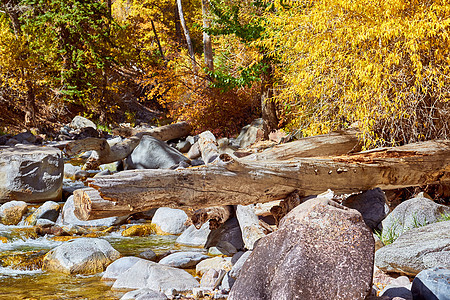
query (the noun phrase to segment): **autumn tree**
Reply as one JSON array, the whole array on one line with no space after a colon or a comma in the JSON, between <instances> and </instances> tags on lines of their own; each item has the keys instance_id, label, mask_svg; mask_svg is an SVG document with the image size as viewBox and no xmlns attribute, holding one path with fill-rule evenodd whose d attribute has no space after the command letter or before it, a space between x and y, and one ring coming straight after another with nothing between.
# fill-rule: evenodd
<instances>
[{"instance_id":1,"label":"autumn tree","mask_svg":"<svg viewBox=\"0 0 450 300\"><path fill-rule=\"evenodd\" d=\"M353 125L360 128L367 147L401 144L436 138L448 138L450 132L449 79L450 72L449 61L450 53L449 43L450 7L446 1L400 0L391 1L343 0L315 0L311 1L274 1L275 11L266 11L266 19L264 37L259 43L268 49L280 63L275 70L277 79L278 98L290 120L289 128L303 135L314 135Z\"/></svg>"}]
</instances>

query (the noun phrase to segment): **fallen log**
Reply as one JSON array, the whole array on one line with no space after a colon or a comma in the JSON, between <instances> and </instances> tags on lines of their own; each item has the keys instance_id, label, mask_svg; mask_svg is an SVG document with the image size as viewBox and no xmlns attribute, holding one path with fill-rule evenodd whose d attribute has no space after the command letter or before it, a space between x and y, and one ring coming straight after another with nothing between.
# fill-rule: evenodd
<instances>
[{"instance_id":1,"label":"fallen log","mask_svg":"<svg viewBox=\"0 0 450 300\"><path fill-rule=\"evenodd\" d=\"M193 212L192 216L190 218L194 226L199 230L203 224L209 221L209 228L212 230L219 228L220 225L224 223L234 215L234 211L233 206L229 205L224 206L216 206L204 208L199 209Z\"/></svg>"},{"instance_id":2,"label":"fallen log","mask_svg":"<svg viewBox=\"0 0 450 300\"><path fill-rule=\"evenodd\" d=\"M135 136L130 137L112 146L111 147L105 139L95 138L88 138L74 141L65 145L65 152L71 156L84 151L95 150L82 168L88 170L97 169L100 165L115 162L124 159L138 146L142 136L149 135L164 141L182 137L188 135L190 132L191 128L189 124L185 122L181 122L155 128L150 130L137 132Z\"/></svg>"},{"instance_id":3,"label":"fallen log","mask_svg":"<svg viewBox=\"0 0 450 300\"><path fill-rule=\"evenodd\" d=\"M450 140L441 140L413 144L392 148L381 148L350 155L323 157L298 158L285 161L252 161L236 160L223 153L217 163L201 167L172 170L130 170L107 176L100 176L88 181L89 188L76 191L74 195L75 213L80 219L85 220L124 215L134 212L144 211L154 207L166 206L185 209L229 205L245 205L283 199L297 189L301 196L318 194L331 188L336 194L357 192L374 188L392 189L429 184L450 182Z\"/></svg>"}]
</instances>

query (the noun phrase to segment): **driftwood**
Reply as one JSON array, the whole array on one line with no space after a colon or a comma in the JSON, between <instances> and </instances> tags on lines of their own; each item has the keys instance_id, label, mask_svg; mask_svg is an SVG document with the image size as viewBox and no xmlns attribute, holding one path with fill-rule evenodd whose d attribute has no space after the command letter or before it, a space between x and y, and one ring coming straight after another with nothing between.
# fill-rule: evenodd
<instances>
[{"instance_id":1,"label":"driftwood","mask_svg":"<svg viewBox=\"0 0 450 300\"><path fill-rule=\"evenodd\" d=\"M178 123L167 125L144 131L137 132L134 136L128 138L112 146L111 147L105 139L95 138L88 138L71 142L65 146L65 150L68 155L74 155L83 151L94 150L94 151L83 167L84 170L97 169L102 164L112 163L126 158L138 146L142 136L149 135L164 141L182 137L188 135L190 132L191 128L189 124L185 122Z\"/></svg>"},{"instance_id":2,"label":"driftwood","mask_svg":"<svg viewBox=\"0 0 450 300\"><path fill-rule=\"evenodd\" d=\"M90 188L78 190L74 193L75 213L80 219L85 220L114 216L126 215L132 212L144 211L154 207L199 208L227 205L245 205L283 199L297 189L301 196L314 195L330 189L337 194L357 192L374 188L392 189L429 184L450 182L450 141L442 140L411 144L394 148L381 148L349 155L326 157L310 157L279 161L250 161L243 159L238 160L222 153L219 162L207 166L173 170L130 170L107 176L100 176L87 182Z\"/></svg>"}]
</instances>

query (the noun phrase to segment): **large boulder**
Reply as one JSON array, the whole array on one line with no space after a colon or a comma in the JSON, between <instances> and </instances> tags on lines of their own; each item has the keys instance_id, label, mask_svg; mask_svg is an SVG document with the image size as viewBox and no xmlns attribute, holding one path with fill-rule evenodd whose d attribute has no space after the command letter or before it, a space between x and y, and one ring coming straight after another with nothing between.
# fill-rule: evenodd
<instances>
[{"instance_id":1,"label":"large boulder","mask_svg":"<svg viewBox=\"0 0 450 300\"><path fill-rule=\"evenodd\" d=\"M43 202L49 200L57 200L61 199L62 192L63 170L64 163L61 151L58 149L50 147L42 147L27 145L21 145L13 147L0 146L0 203L4 203L12 200L16 200L30 202Z\"/></svg>"},{"instance_id":2,"label":"large boulder","mask_svg":"<svg viewBox=\"0 0 450 300\"><path fill-rule=\"evenodd\" d=\"M27 204L23 201L11 201L7 203L0 206L0 223L6 225L17 225L21 220L23 216L27 211L28 209Z\"/></svg>"},{"instance_id":3,"label":"large boulder","mask_svg":"<svg viewBox=\"0 0 450 300\"><path fill-rule=\"evenodd\" d=\"M197 228L193 225L189 226L176 240L177 244L195 247L203 247L207 244L209 233L210 235L211 231L209 227L209 222L207 222L202 225L200 229L195 229Z\"/></svg>"},{"instance_id":4,"label":"large boulder","mask_svg":"<svg viewBox=\"0 0 450 300\"><path fill-rule=\"evenodd\" d=\"M97 129L96 125L93 122L86 118L79 116L75 116L72 120L70 124L70 127L75 130L84 128L89 127L96 129Z\"/></svg>"},{"instance_id":5,"label":"large boulder","mask_svg":"<svg viewBox=\"0 0 450 300\"><path fill-rule=\"evenodd\" d=\"M75 216L74 212L75 206L74 208L73 194L66 201L62 209L62 212L57 220L57 224L64 225L88 226L92 227L103 226L107 227L120 224L124 222L127 217L112 217L93 220L87 221L83 221L79 219Z\"/></svg>"},{"instance_id":6,"label":"large boulder","mask_svg":"<svg viewBox=\"0 0 450 300\"><path fill-rule=\"evenodd\" d=\"M57 219L59 215L60 205L57 203L53 201L47 201L37 209L29 216L27 217L25 221L25 225L36 225L37 220L42 219L46 219L55 222Z\"/></svg>"},{"instance_id":7,"label":"large boulder","mask_svg":"<svg viewBox=\"0 0 450 300\"><path fill-rule=\"evenodd\" d=\"M366 224L372 229L376 229L389 212L389 208L386 203L386 197L383 191L379 188L375 188L356 195L352 195L343 201L342 204L347 207L358 210L361 214Z\"/></svg>"},{"instance_id":8,"label":"large boulder","mask_svg":"<svg viewBox=\"0 0 450 300\"><path fill-rule=\"evenodd\" d=\"M160 207L155 213L152 219L152 224L154 224L156 228L156 233L164 235L165 234L175 234L173 235L181 234L187 227L186 222L188 218L187 214L182 210L178 209L174 209L166 207Z\"/></svg>"},{"instance_id":9,"label":"large boulder","mask_svg":"<svg viewBox=\"0 0 450 300\"><path fill-rule=\"evenodd\" d=\"M127 169L167 169L176 165L184 161L188 161L188 159L181 153L175 149L169 146L165 142L150 136L143 136L139 144L127 158L126 161Z\"/></svg>"},{"instance_id":10,"label":"large boulder","mask_svg":"<svg viewBox=\"0 0 450 300\"><path fill-rule=\"evenodd\" d=\"M105 270L107 266L120 257L120 253L113 248L106 240L94 238L78 238L65 243L53 249L45 255L43 262L43 270L58 272L68 274L94 274Z\"/></svg>"},{"instance_id":11,"label":"large boulder","mask_svg":"<svg viewBox=\"0 0 450 300\"><path fill-rule=\"evenodd\" d=\"M450 269L442 267L437 267L421 271L414 279L411 290L414 300L427 300L431 299L446 300L450 300Z\"/></svg>"},{"instance_id":12,"label":"large boulder","mask_svg":"<svg viewBox=\"0 0 450 300\"><path fill-rule=\"evenodd\" d=\"M281 221L277 231L264 237L259 240L250 256L244 264L236 281L231 290L229 300L264 299L325 299L364 299L371 291L373 264L374 240L371 232L365 224L359 212L355 210L346 208L328 199L316 198L307 201L290 211Z\"/></svg>"},{"instance_id":13,"label":"large boulder","mask_svg":"<svg viewBox=\"0 0 450 300\"><path fill-rule=\"evenodd\" d=\"M416 197L400 204L383 220L382 224L383 228L382 233L382 241L387 241L391 242L394 240L406 231L411 229L433 223L440 219L442 214L450 214L450 207L438 204L427 198L421 197Z\"/></svg>"},{"instance_id":14,"label":"large boulder","mask_svg":"<svg viewBox=\"0 0 450 300\"><path fill-rule=\"evenodd\" d=\"M187 272L183 270L163 265L149 261L142 260L137 262L127 270L121 274L113 284L112 289L119 290L125 290L147 288L157 291L163 292L167 294L172 294L173 291L180 292L190 291L194 288L199 287L198 281L191 275Z\"/></svg>"},{"instance_id":15,"label":"large boulder","mask_svg":"<svg viewBox=\"0 0 450 300\"><path fill-rule=\"evenodd\" d=\"M415 275L423 270L439 266L450 268L450 221L444 221L435 223L422 227L412 229L405 232L394 242L376 251L375 256L375 265L380 269L386 272L393 272L411 275Z\"/></svg>"},{"instance_id":16,"label":"large boulder","mask_svg":"<svg viewBox=\"0 0 450 300\"><path fill-rule=\"evenodd\" d=\"M160 260L159 263L165 265L178 268L190 268L194 267L201 261L209 258L210 257L199 252L178 252L169 255Z\"/></svg>"}]
</instances>

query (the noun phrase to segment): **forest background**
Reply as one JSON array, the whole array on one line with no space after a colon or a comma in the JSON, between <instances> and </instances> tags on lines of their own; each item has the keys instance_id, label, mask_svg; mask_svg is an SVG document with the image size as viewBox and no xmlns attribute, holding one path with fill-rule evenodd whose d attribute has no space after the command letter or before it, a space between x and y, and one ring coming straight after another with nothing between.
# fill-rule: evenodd
<instances>
[{"instance_id":1,"label":"forest background","mask_svg":"<svg viewBox=\"0 0 450 300\"><path fill-rule=\"evenodd\" d=\"M265 133L278 129L293 133L298 137L320 134L357 126L366 147L395 145L437 138L448 138L450 131L450 45L449 41L450 3L443 0L306 0L292 1L270 0L105 0L0 0L0 104L3 111L0 116L0 128L3 132L37 127L44 131L58 130L60 124L79 114L94 120L105 128L121 122L137 122L136 106L162 112L165 118L155 118L155 124L165 119L190 122L196 132L209 129L218 136L233 136L244 125L261 116L265 121Z\"/></svg>"}]
</instances>

